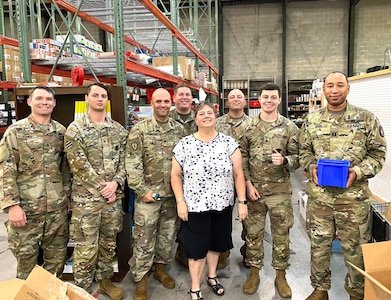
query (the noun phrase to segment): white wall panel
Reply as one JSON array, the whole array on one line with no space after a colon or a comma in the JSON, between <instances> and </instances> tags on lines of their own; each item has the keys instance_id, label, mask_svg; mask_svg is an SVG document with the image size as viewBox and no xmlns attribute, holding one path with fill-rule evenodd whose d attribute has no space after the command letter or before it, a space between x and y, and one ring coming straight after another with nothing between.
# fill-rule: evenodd
<instances>
[{"instance_id":1,"label":"white wall panel","mask_svg":"<svg viewBox=\"0 0 391 300\"><path fill-rule=\"evenodd\" d=\"M353 77L350 83L350 92L348 96L348 102L366 109L374 113L379 119L384 129L387 141L388 149L385 166L384 166L382 171L376 176L369 180L371 189L374 194L384 200L391 202L391 153L390 149L391 145L391 71L380 71L378 76L366 77L371 74L367 74L356 80Z\"/></svg>"}]
</instances>

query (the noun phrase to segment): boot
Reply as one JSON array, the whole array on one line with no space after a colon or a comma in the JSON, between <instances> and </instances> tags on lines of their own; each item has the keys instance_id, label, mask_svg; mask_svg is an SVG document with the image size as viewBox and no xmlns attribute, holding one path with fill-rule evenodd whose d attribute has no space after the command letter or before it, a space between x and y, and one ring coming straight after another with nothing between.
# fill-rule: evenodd
<instances>
[{"instance_id":1,"label":"boot","mask_svg":"<svg viewBox=\"0 0 391 300\"><path fill-rule=\"evenodd\" d=\"M98 290L100 293L108 295L112 300L119 300L123 299L124 295L122 290L114 285L111 281L110 279L104 279L98 283Z\"/></svg>"},{"instance_id":2,"label":"boot","mask_svg":"<svg viewBox=\"0 0 391 300\"><path fill-rule=\"evenodd\" d=\"M149 275L145 274L142 279L138 282L136 283L134 295L134 300L147 300L147 290L148 280L148 276Z\"/></svg>"},{"instance_id":3,"label":"boot","mask_svg":"<svg viewBox=\"0 0 391 300\"><path fill-rule=\"evenodd\" d=\"M315 289L310 296L305 299L308 300L327 300L329 299L327 291L319 290Z\"/></svg>"},{"instance_id":4,"label":"boot","mask_svg":"<svg viewBox=\"0 0 391 300\"><path fill-rule=\"evenodd\" d=\"M219 261L218 259L217 269L223 269L227 266L227 262L228 258L230 255L230 251L228 250L229 251L221 252L219 255Z\"/></svg>"},{"instance_id":5,"label":"boot","mask_svg":"<svg viewBox=\"0 0 391 300\"><path fill-rule=\"evenodd\" d=\"M353 296L350 296L350 300L362 300L362 298L357 298Z\"/></svg>"},{"instance_id":6,"label":"boot","mask_svg":"<svg viewBox=\"0 0 391 300\"><path fill-rule=\"evenodd\" d=\"M250 269L250 274L243 286L243 292L246 294L253 294L257 291L259 283L260 283L259 270L258 268L251 266Z\"/></svg>"},{"instance_id":7,"label":"boot","mask_svg":"<svg viewBox=\"0 0 391 300\"><path fill-rule=\"evenodd\" d=\"M247 248L245 243L241 246L240 251L240 252L243 258L243 265L247 268L251 267L246 263L246 252Z\"/></svg>"},{"instance_id":8,"label":"boot","mask_svg":"<svg viewBox=\"0 0 391 300\"><path fill-rule=\"evenodd\" d=\"M282 298L291 298L292 294L291 288L289 286L286 280L286 276L285 278L286 273L285 270L276 270L276 272L275 285L279 294Z\"/></svg>"},{"instance_id":9,"label":"boot","mask_svg":"<svg viewBox=\"0 0 391 300\"><path fill-rule=\"evenodd\" d=\"M173 289L175 286L175 282L173 278L166 272L164 264L156 263L155 262L155 267L153 275L154 279L155 279L161 282L164 287L168 289Z\"/></svg>"},{"instance_id":10,"label":"boot","mask_svg":"<svg viewBox=\"0 0 391 300\"><path fill-rule=\"evenodd\" d=\"M185 253L184 245L182 244L178 244L178 245L175 256L175 260L176 260L181 263L181 264L187 268L188 268L188 260L185 256L184 251Z\"/></svg>"}]
</instances>

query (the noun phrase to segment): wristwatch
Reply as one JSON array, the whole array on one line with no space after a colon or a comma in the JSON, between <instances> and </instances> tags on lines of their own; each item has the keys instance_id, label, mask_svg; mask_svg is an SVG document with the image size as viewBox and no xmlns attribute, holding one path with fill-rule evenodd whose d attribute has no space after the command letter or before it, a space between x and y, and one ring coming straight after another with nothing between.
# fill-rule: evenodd
<instances>
[{"instance_id":1,"label":"wristwatch","mask_svg":"<svg viewBox=\"0 0 391 300\"><path fill-rule=\"evenodd\" d=\"M246 204L249 202L246 200L238 200L238 203L241 204Z\"/></svg>"}]
</instances>

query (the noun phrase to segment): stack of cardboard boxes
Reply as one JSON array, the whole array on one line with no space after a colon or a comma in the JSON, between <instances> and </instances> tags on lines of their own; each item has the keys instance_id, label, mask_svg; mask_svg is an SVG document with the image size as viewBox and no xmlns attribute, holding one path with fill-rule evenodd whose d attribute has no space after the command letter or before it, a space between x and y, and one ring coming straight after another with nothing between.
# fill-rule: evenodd
<instances>
[{"instance_id":1,"label":"stack of cardboard boxes","mask_svg":"<svg viewBox=\"0 0 391 300\"><path fill-rule=\"evenodd\" d=\"M179 56L177 57L178 63L178 76L182 77L182 78L190 81L195 80L195 76L194 61L193 59L185 57L186 56ZM172 67L173 63L173 57L171 56L166 56L164 57L154 57L152 61L153 66L163 70L164 71L172 73L173 72L163 67Z\"/></svg>"},{"instance_id":2,"label":"stack of cardboard boxes","mask_svg":"<svg viewBox=\"0 0 391 300\"><path fill-rule=\"evenodd\" d=\"M66 42L65 52L65 56L70 57L77 56L81 57L84 53L84 56L90 58L97 57L102 51L102 45L94 42L86 38L85 36L77 34L78 35L73 35L75 41L73 44L73 50L70 42L70 38L69 36ZM56 41L63 44L65 40L66 35L56 35Z\"/></svg>"},{"instance_id":3,"label":"stack of cardboard boxes","mask_svg":"<svg viewBox=\"0 0 391 300\"><path fill-rule=\"evenodd\" d=\"M5 70L3 70L3 72L5 71L6 76L6 80L12 82L20 82L22 78L20 65L19 56L19 48L11 46L5 45L4 46L4 56Z\"/></svg>"},{"instance_id":4,"label":"stack of cardboard boxes","mask_svg":"<svg viewBox=\"0 0 391 300\"><path fill-rule=\"evenodd\" d=\"M46 38L44 39L34 39L30 44L29 42L30 52L30 58L33 59L55 59L59 54L60 56L60 52L62 45L62 43L52 39ZM61 57L65 57L65 53L64 50L62 54L61 52Z\"/></svg>"}]
</instances>

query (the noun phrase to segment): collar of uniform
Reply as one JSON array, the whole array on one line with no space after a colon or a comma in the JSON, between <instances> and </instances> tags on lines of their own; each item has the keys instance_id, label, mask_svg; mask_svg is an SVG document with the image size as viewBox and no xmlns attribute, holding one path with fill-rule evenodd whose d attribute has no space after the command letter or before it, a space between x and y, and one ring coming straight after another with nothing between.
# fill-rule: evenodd
<instances>
[{"instance_id":1,"label":"collar of uniform","mask_svg":"<svg viewBox=\"0 0 391 300\"><path fill-rule=\"evenodd\" d=\"M162 129L162 125L161 127L159 124L153 115L152 114L151 120L153 125L155 129L155 130L159 130ZM169 117L167 123L170 129L174 129L175 127L175 122L177 121L171 117Z\"/></svg>"},{"instance_id":2,"label":"collar of uniform","mask_svg":"<svg viewBox=\"0 0 391 300\"><path fill-rule=\"evenodd\" d=\"M274 127L279 125L282 124L283 120L284 117L278 112L277 113L277 119L275 121L271 122L271 126ZM254 117L254 123L252 124L257 125L262 122L261 115L262 114L258 114L258 116Z\"/></svg>"},{"instance_id":3,"label":"collar of uniform","mask_svg":"<svg viewBox=\"0 0 391 300\"><path fill-rule=\"evenodd\" d=\"M170 117L176 121L182 123L188 123L194 121L195 117L195 113L192 109L190 112L190 116L184 122L183 120L178 112L175 109L170 111L169 116Z\"/></svg>"},{"instance_id":4,"label":"collar of uniform","mask_svg":"<svg viewBox=\"0 0 391 300\"><path fill-rule=\"evenodd\" d=\"M94 123L90 118L88 114L89 113L87 113L83 115L84 121L85 122L87 126L92 127L94 126ZM106 127L112 127L113 125L111 121L111 119L106 116L105 115L105 120L103 124L105 128Z\"/></svg>"},{"instance_id":5,"label":"collar of uniform","mask_svg":"<svg viewBox=\"0 0 391 300\"><path fill-rule=\"evenodd\" d=\"M30 125L33 129L37 129L39 126L40 125L44 125L42 124L40 124L35 121L31 114L27 117L27 119ZM50 132L55 131L56 131L56 127L55 124L52 119L51 119L49 124L45 124L46 125L50 125Z\"/></svg>"},{"instance_id":6,"label":"collar of uniform","mask_svg":"<svg viewBox=\"0 0 391 300\"><path fill-rule=\"evenodd\" d=\"M241 123L245 120L249 118L244 112L243 115L239 118L232 118L229 113L226 114L221 117L225 119L224 120L230 124L237 125L239 123ZM238 122L239 119L242 122Z\"/></svg>"},{"instance_id":7,"label":"collar of uniform","mask_svg":"<svg viewBox=\"0 0 391 300\"><path fill-rule=\"evenodd\" d=\"M349 120L357 118L357 116L354 112L356 111L356 107L347 101L347 102L344 114L343 113L342 118L345 120ZM322 114L322 119L327 121L328 120L335 120L329 112L329 110L327 106L325 106L324 109L323 116Z\"/></svg>"}]
</instances>

